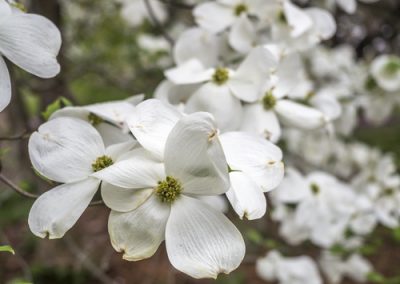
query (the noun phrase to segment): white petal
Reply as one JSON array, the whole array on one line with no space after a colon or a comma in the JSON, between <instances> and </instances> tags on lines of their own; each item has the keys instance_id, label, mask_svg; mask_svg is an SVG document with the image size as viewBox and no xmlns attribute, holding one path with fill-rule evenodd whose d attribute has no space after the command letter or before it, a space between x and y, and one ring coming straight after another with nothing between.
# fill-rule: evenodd
<instances>
[{"instance_id":1,"label":"white petal","mask_svg":"<svg viewBox=\"0 0 400 284\"><path fill-rule=\"evenodd\" d=\"M221 142L229 165L232 170L239 170L244 172L251 178L265 191L273 190L282 180L284 172L284 167L281 161L282 157L282 152L278 147L265 139L253 134L241 132L229 132L221 135Z\"/></svg>"},{"instance_id":2,"label":"white petal","mask_svg":"<svg viewBox=\"0 0 400 284\"><path fill-rule=\"evenodd\" d=\"M263 193L261 188L250 178L246 174L242 172L237 171L229 173L231 184L231 189L226 193L227 197L234 209L241 219L244 217L250 220L258 219L264 216L266 212L266 199Z\"/></svg>"},{"instance_id":3,"label":"white petal","mask_svg":"<svg viewBox=\"0 0 400 284\"><path fill-rule=\"evenodd\" d=\"M19 14L14 14L0 25L0 53L7 57L11 61L23 69L37 76L44 78L53 77L59 73L60 67L56 59L61 46L61 36L59 31L55 25L47 19L38 15L21 13Z\"/></svg>"},{"instance_id":4,"label":"white petal","mask_svg":"<svg viewBox=\"0 0 400 284\"><path fill-rule=\"evenodd\" d=\"M85 109L107 121L108 121L122 128L124 125L127 117L134 112L135 108L133 105L127 102L119 101L115 102L100 103L86 106L83 108Z\"/></svg>"},{"instance_id":5,"label":"white petal","mask_svg":"<svg viewBox=\"0 0 400 284\"><path fill-rule=\"evenodd\" d=\"M207 3L203 3L195 7L193 14L195 18L196 22L199 26L208 30L214 33L218 33L224 30L228 27L234 22L235 18L234 10L231 7L222 5L218 3L209 2Z\"/></svg>"},{"instance_id":6,"label":"white petal","mask_svg":"<svg viewBox=\"0 0 400 284\"><path fill-rule=\"evenodd\" d=\"M180 271L189 275L195 278L216 278L219 273L229 273L238 267L244 257L245 251L245 245L242 237L240 233L232 223L221 213L215 210L198 200L183 195L180 199L176 200L171 209L171 213L166 226L166 247L169 259L173 266Z\"/></svg>"},{"instance_id":7,"label":"white petal","mask_svg":"<svg viewBox=\"0 0 400 284\"><path fill-rule=\"evenodd\" d=\"M137 142L138 141L132 140L130 141L124 142L111 145L106 148L106 155L112 158L114 160L112 161L117 161L121 156L132 150L136 147L140 147Z\"/></svg>"},{"instance_id":8,"label":"white petal","mask_svg":"<svg viewBox=\"0 0 400 284\"><path fill-rule=\"evenodd\" d=\"M35 235L43 238L47 236L51 239L60 238L74 225L91 201L97 190L100 183L98 180L92 178L88 178L79 182L60 185L42 194L34 203L30 211L28 221L30 229Z\"/></svg>"},{"instance_id":9,"label":"white petal","mask_svg":"<svg viewBox=\"0 0 400 284\"><path fill-rule=\"evenodd\" d=\"M207 83L196 91L187 102L185 108L185 112L190 113L202 111L209 112L214 116L218 126L222 131L235 130L239 127L242 115L242 107L239 99L233 96L229 88L225 85L219 86L213 83Z\"/></svg>"},{"instance_id":10,"label":"white petal","mask_svg":"<svg viewBox=\"0 0 400 284\"><path fill-rule=\"evenodd\" d=\"M127 142L131 142L131 144L134 140L134 139L131 133L126 133L120 128L105 122L101 123L95 127L101 136L106 147L112 145Z\"/></svg>"},{"instance_id":11,"label":"white petal","mask_svg":"<svg viewBox=\"0 0 400 284\"><path fill-rule=\"evenodd\" d=\"M7 17L11 15L12 13L11 9L8 3L4 0L0 0L0 22L4 21Z\"/></svg>"},{"instance_id":12,"label":"white petal","mask_svg":"<svg viewBox=\"0 0 400 284\"><path fill-rule=\"evenodd\" d=\"M0 54L0 112L4 110L8 105L10 103L12 91L11 90L11 83L9 74L8 69L3 59Z\"/></svg>"},{"instance_id":13,"label":"white petal","mask_svg":"<svg viewBox=\"0 0 400 284\"><path fill-rule=\"evenodd\" d=\"M217 129L213 119L211 115L207 113L195 113L182 118L178 122L171 132L168 138L165 151L165 171L167 175L177 178L181 181L185 192L187 193L203 195L213 195L225 193L229 188L229 184L228 169L226 160L218 138Z\"/></svg>"},{"instance_id":14,"label":"white petal","mask_svg":"<svg viewBox=\"0 0 400 284\"><path fill-rule=\"evenodd\" d=\"M135 112L131 115L127 121L128 126L131 131L140 144L146 149L161 159L163 158L165 145L169 133L181 116L181 114L173 106L154 99L150 100L147 100L137 105Z\"/></svg>"},{"instance_id":15,"label":"white petal","mask_svg":"<svg viewBox=\"0 0 400 284\"><path fill-rule=\"evenodd\" d=\"M115 211L120 212L126 212L134 210L143 204L150 196L154 192L154 188L144 189L130 189L114 186L106 182L103 182L101 188L101 194L105 204L110 208Z\"/></svg>"},{"instance_id":16,"label":"white petal","mask_svg":"<svg viewBox=\"0 0 400 284\"><path fill-rule=\"evenodd\" d=\"M260 86L251 81L245 79L243 80L242 78L233 77L227 83L233 95L234 95L239 99L245 102L249 103L254 102L258 99L260 92Z\"/></svg>"},{"instance_id":17,"label":"white petal","mask_svg":"<svg viewBox=\"0 0 400 284\"><path fill-rule=\"evenodd\" d=\"M271 74L276 70L277 62L277 58L267 48L261 47L257 47L252 49L240 65L237 70L233 77L253 83L257 88L261 88L265 83L268 79ZM249 99L250 101L253 99Z\"/></svg>"},{"instance_id":18,"label":"white petal","mask_svg":"<svg viewBox=\"0 0 400 284\"><path fill-rule=\"evenodd\" d=\"M216 210L222 213L228 213L229 209L228 207L228 203L224 195L213 195L211 196L196 196L196 198L207 204Z\"/></svg>"},{"instance_id":19,"label":"white petal","mask_svg":"<svg viewBox=\"0 0 400 284\"><path fill-rule=\"evenodd\" d=\"M175 84L194 84L204 82L210 80L215 70L210 69L206 69L203 65L198 59L193 58L176 67L169 69L164 72L166 77Z\"/></svg>"},{"instance_id":20,"label":"white petal","mask_svg":"<svg viewBox=\"0 0 400 284\"><path fill-rule=\"evenodd\" d=\"M144 189L147 188L155 188L158 181L164 180L165 177L164 172L164 165L153 157L145 150L142 148L133 150L129 153L129 157L124 156L124 159L116 162L112 165L100 171L94 173L93 176L105 181L113 185L124 188Z\"/></svg>"},{"instance_id":21,"label":"white petal","mask_svg":"<svg viewBox=\"0 0 400 284\"><path fill-rule=\"evenodd\" d=\"M324 114L320 111L314 108L310 107L294 102L287 100L279 100L275 106L275 110L281 120L288 125L308 130L320 128L326 124L327 120Z\"/></svg>"},{"instance_id":22,"label":"white petal","mask_svg":"<svg viewBox=\"0 0 400 284\"><path fill-rule=\"evenodd\" d=\"M327 11L322 9L316 8L308 8L304 10L307 12L307 13L312 19L314 23L313 26L313 33L315 33L315 36L319 39L318 43L321 40L325 40L330 38L335 34L336 30L336 23L334 17Z\"/></svg>"},{"instance_id":23,"label":"white petal","mask_svg":"<svg viewBox=\"0 0 400 284\"><path fill-rule=\"evenodd\" d=\"M88 123L82 120L73 118L61 117L49 121L39 127L38 131L33 133L30 138L28 147L31 161L35 169L42 175L52 180L63 183L78 181L87 177L93 172L92 165L97 159L105 154L103 142L98 132Z\"/></svg>"},{"instance_id":24,"label":"white petal","mask_svg":"<svg viewBox=\"0 0 400 284\"><path fill-rule=\"evenodd\" d=\"M252 48L255 42L256 36L256 32L255 28L252 23L247 16L243 16L238 19L234 23L229 34L229 42L232 47L237 51L243 54L249 52Z\"/></svg>"},{"instance_id":25,"label":"white petal","mask_svg":"<svg viewBox=\"0 0 400 284\"><path fill-rule=\"evenodd\" d=\"M150 257L155 253L165 236L165 229L170 211L170 207L160 203L154 195L153 195L143 204L135 210L125 213L120 213L112 211L109 218L108 227L111 242L115 250L123 253L123 258L130 261L135 261L145 259Z\"/></svg>"},{"instance_id":26,"label":"white petal","mask_svg":"<svg viewBox=\"0 0 400 284\"><path fill-rule=\"evenodd\" d=\"M284 8L285 16L289 25L292 29L291 34L292 37L297 37L301 35L312 27L313 23L311 17L301 9L295 5L290 2L292 1L285 0L284 3Z\"/></svg>"},{"instance_id":27,"label":"white petal","mask_svg":"<svg viewBox=\"0 0 400 284\"><path fill-rule=\"evenodd\" d=\"M278 141L281 135L281 128L277 117L274 111L266 111L260 103L256 103L254 104L248 104L243 107L243 117L242 124L240 130L257 134L275 143Z\"/></svg>"},{"instance_id":28,"label":"white petal","mask_svg":"<svg viewBox=\"0 0 400 284\"><path fill-rule=\"evenodd\" d=\"M356 0L336 0L337 4L338 5L346 12L350 14L352 14L356 11L357 5Z\"/></svg>"},{"instance_id":29,"label":"white petal","mask_svg":"<svg viewBox=\"0 0 400 284\"><path fill-rule=\"evenodd\" d=\"M219 44L218 39L216 35L212 34L207 31L197 27L188 29L181 34L175 44L173 52L175 61L179 66L190 59L195 58L199 60L206 67L214 67L218 62L218 58Z\"/></svg>"},{"instance_id":30,"label":"white petal","mask_svg":"<svg viewBox=\"0 0 400 284\"><path fill-rule=\"evenodd\" d=\"M331 96L325 95L317 95L310 100L310 104L314 106L318 109L323 112L329 121L332 121L336 119L341 115L342 109L341 105L340 104L337 99Z\"/></svg>"}]
</instances>

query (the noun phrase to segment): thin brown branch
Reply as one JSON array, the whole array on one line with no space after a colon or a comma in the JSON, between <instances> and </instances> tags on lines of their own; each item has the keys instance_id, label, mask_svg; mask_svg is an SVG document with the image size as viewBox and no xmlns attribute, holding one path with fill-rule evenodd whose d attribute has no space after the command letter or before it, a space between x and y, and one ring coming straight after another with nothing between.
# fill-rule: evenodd
<instances>
[{"instance_id":1,"label":"thin brown branch","mask_svg":"<svg viewBox=\"0 0 400 284\"><path fill-rule=\"evenodd\" d=\"M5 176L4 175L0 173L0 181L2 182L8 186L16 192L21 195L25 197L33 199L37 199L40 195L34 194L27 192L18 186ZM105 203L101 200L97 200L99 201L94 201L89 204L89 206L97 206L102 205Z\"/></svg>"},{"instance_id":2,"label":"thin brown branch","mask_svg":"<svg viewBox=\"0 0 400 284\"><path fill-rule=\"evenodd\" d=\"M158 0L161 2L167 5L169 5L177 8L191 10L194 8L194 5L187 4L174 1L168 0Z\"/></svg>"},{"instance_id":3,"label":"thin brown branch","mask_svg":"<svg viewBox=\"0 0 400 284\"><path fill-rule=\"evenodd\" d=\"M146 7L147 10L152 21L155 25L161 32L164 37L170 44L172 47L174 44L174 39L168 34L159 20L155 14L153 9L149 0L144 0Z\"/></svg>"},{"instance_id":4,"label":"thin brown branch","mask_svg":"<svg viewBox=\"0 0 400 284\"><path fill-rule=\"evenodd\" d=\"M21 195L25 197L32 198L30 199L35 199L39 197L39 195L33 194L25 191L21 188L15 184L5 176L4 175L0 173L0 181L7 185L12 189Z\"/></svg>"},{"instance_id":5,"label":"thin brown branch","mask_svg":"<svg viewBox=\"0 0 400 284\"><path fill-rule=\"evenodd\" d=\"M18 135L14 136L5 136L1 137L0 135L0 141L11 141L22 140L26 139L30 137L30 134L28 130L25 130L24 132Z\"/></svg>"}]
</instances>

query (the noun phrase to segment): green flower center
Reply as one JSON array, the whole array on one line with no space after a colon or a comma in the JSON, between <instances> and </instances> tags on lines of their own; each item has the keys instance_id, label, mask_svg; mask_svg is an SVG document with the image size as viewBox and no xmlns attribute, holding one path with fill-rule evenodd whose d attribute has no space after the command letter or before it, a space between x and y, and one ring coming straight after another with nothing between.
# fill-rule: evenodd
<instances>
[{"instance_id":1,"label":"green flower center","mask_svg":"<svg viewBox=\"0 0 400 284\"><path fill-rule=\"evenodd\" d=\"M248 11L248 9L247 5L246 5L242 3L243 4L239 4L235 7L234 12L236 16L238 16Z\"/></svg>"},{"instance_id":2,"label":"green flower center","mask_svg":"<svg viewBox=\"0 0 400 284\"><path fill-rule=\"evenodd\" d=\"M167 176L165 180L161 181L158 182L158 185L155 192L161 202L166 203L171 203L175 201L180 195L182 191L182 186L180 182L176 179L170 176Z\"/></svg>"},{"instance_id":3,"label":"green flower center","mask_svg":"<svg viewBox=\"0 0 400 284\"><path fill-rule=\"evenodd\" d=\"M313 183L310 185L310 188L313 194L315 195L319 194L320 190L320 188L317 184Z\"/></svg>"},{"instance_id":4,"label":"green flower center","mask_svg":"<svg viewBox=\"0 0 400 284\"><path fill-rule=\"evenodd\" d=\"M94 172L96 172L108 167L112 165L113 164L113 160L108 156L104 155L102 156L97 158L95 162L92 163L92 168Z\"/></svg>"},{"instance_id":5,"label":"green flower center","mask_svg":"<svg viewBox=\"0 0 400 284\"><path fill-rule=\"evenodd\" d=\"M280 10L277 16L278 21L283 24L287 24L288 23L287 20L286 16L283 10Z\"/></svg>"},{"instance_id":6,"label":"green flower center","mask_svg":"<svg viewBox=\"0 0 400 284\"><path fill-rule=\"evenodd\" d=\"M25 6L21 3L18 3L14 2L9 4L11 5L11 6L18 9L23 12L27 12L27 10Z\"/></svg>"},{"instance_id":7,"label":"green flower center","mask_svg":"<svg viewBox=\"0 0 400 284\"><path fill-rule=\"evenodd\" d=\"M399 70L400 72L400 59L393 59L385 65L384 69L384 73L388 75L388 76L392 76L396 74Z\"/></svg>"},{"instance_id":8,"label":"green flower center","mask_svg":"<svg viewBox=\"0 0 400 284\"><path fill-rule=\"evenodd\" d=\"M264 97L263 96L262 103L265 110L269 110L275 107L277 101L275 97L270 90L269 93L268 91Z\"/></svg>"},{"instance_id":9,"label":"green flower center","mask_svg":"<svg viewBox=\"0 0 400 284\"><path fill-rule=\"evenodd\" d=\"M93 125L94 126L96 126L104 121L101 117L97 116L96 114L90 113L88 116L89 123Z\"/></svg>"},{"instance_id":10,"label":"green flower center","mask_svg":"<svg viewBox=\"0 0 400 284\"><path fill-rule=\"evenodd\" d=\"M221 85L225 83L229 78L229 71L225 68L220 68L222 67L215 69L215 72L212 77L212 81L218 85Z\"/></svg>"}]
</instances>

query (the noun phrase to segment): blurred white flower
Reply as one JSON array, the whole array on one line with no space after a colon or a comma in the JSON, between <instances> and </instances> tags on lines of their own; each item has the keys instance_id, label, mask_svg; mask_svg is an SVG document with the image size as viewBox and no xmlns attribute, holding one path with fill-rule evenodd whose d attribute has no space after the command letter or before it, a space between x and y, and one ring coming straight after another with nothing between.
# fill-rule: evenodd
<instances>
[{"instance_id":1,"label":"blurred white flower","mask_svg":"<svg viewBox=\"0 0 400 284\"><path fill-rule=\"evenodd\" d=\"M274 250L269 252L266 256L257 260L256 265L256 271L259 276L266 281L278 281L279 284L321 284L323 283L316 264L309 256L289 257L284 257L277 251Z\"/></svg>"},{"instance_id":2,"label":"blurred white flower","mask_svg":"<svg viewBox=\"0 0 400 284\"><path fill-rule=\"evenodd\" d=\"M50 78L56 76L60 70L60 66L57 61L56 56L58 55L61 45L61 36L59 31L55 25L50 21L42 16L24 13L11 7L5 0L0 0L0 111L4 110L11 100L11 85L9 73L5 62L3 56L21 68L30 73L42 78Z\"/></svg>"}]
</instances>

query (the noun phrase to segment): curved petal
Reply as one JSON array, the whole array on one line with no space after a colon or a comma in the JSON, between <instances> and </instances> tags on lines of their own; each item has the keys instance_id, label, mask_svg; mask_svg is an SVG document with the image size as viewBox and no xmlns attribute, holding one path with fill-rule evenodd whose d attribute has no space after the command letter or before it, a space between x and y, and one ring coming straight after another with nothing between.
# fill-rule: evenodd
<instances>
[{"instance_id":1,"label":"curved petal","mask_svg":"<svg viewBox=\"0 0 400 284\"><path fill-rule=\"evenodd\" d=\"M288 125L308 130L315 129L319 128L327 124L328 121L323 113L317 109L294 102L287 100L279 100L275 106L275 110L281 120Z\"/></svg>"},{"instance_id":2,"label":"curved petal","mask_svg":"<svg viewBox=\"0 0 400 284\"><path fill-rule=\"evenodd\" d=\"M150 197L154 190L153 188L145 189L130 189L118 187L110 184L106 182L102 182L101 191L102 198L107 207L115 211L120 212L128 212L134 210L143 204Z\"/></svg>"},{"instance_id":3,"label":"curved petal","mask_svg":"<svg viewBox=\"0 0 400 284\"><path fill-rule=\"evenodd\" d=\"M114 162L118 160L118 159L132 150L136 147L140 147L136 141L132 139L132 140L125 142L115 144L111 145L106 148L106 155L110 157L111 157Z\"/></svg>"},{"instance_id":4,"label":"curved petal","mask_svg":"<svg viewBox=\"0 0 400 284\"><path fill-rule=\"evenodd\" d=\"M236 170L243 171L265 191L271 190L278 186L283 177L284 171L284 167L281 161L282 157L282 151L276 146L270 142L256 135L242 132L229 132L221 135L220 139L229 165L232 170Z\"/></svg>"},{"instance_id":5,"label":"curved petal","mask_svg":"<svg viewBox=\"0 0 400 284\"><path fill-rule=\"evenodd\" d=\"M12 14L12 11L9 4L4 0L0 0L0 22L4 21L6 18Z\"/></svg>"},{"instance_id":6,"label":"curved petal","mask_svg":"<svg viewBox=\"0 0 400 284\"><path fill-rule=\"evenodd\" d=\"M291 36L293 37L297 37L301 35L311 28L312 28L313 22L310 16L301 9L292 3L288 0L285 0L283 4L286 19L291 29Z\"/></svg>"},{"instance_id":7,"label":"curved petal","mask_svg":"<svg viewBox=\"0 0 400 284\"><path fill-rule=\"evenodd\" d=\"M209 112L214 116L218 126L222 131L235 130L239 127L242 115L242 107L239 99L233 96L227 85L219 86L212 83L207 83L198 89L189 99L185 107L185 112L190 113L202 111Z\"/></svg>"},{"instance_id":8,"label":"curved petal","mask_svg":"<svg viewBox=\"0 0 400 284\"><path fill-rule=\"evenodd\" d=\"M228 39L231 46L237 51L243 54L249 52L252 48L255 42L256 38L256 32L255 28L252 23L247 16L242 16L236 20L232 26Z\"/></svg>"},{"instance_id":9,"label":"curved petal","mask_svg":"<svg viewBox=\"0 0 400 284\"><path fill-rule=\"evenodd\" d=\"M256 86L261 87L269 77L276 69L278 63L278 59L268 48L262 47L257 47L252 49L243 61L239 66L236 73L233 76L236 78L244 79L250 82L253 82Z\"/></svg>"},{"instance_id":10,"label":"curved petal","mask_svg":"<svg viewBox=\"0 0 400 284\"><path fill-rule=\"evenodd\" d=\"M147 151L142 148L133 150L129 153L129 157L124 156L123 160L119 161L108 167L100 171L93 173L93 176L116 186L131 189L138 189L155 188L158 181L164 180L165 176L164 171L164 165L152 157Z\"/></svg>"},{"instance_id":11,"label":"curved petal","mask_svg":"<svg viewBox=\"0 0 400 284\"><path fill-rule=\"evenodd\" d=\"M336 0L337 5L338 5L347 13L352 14L356 11L357 5L356 0Z\"/></svg>"},{"instance_id":12,"label":"curved petal","mask_svg":"<svg viewBox=\"0 0 400 284\"><path fill-rule=\"evenodd\" d=\"M14 14L0 25L0 53L7 57L11 61L23 69L37 76L44 78L48 78L56 76L61 70L56 58L61 46L61 36L59 31L55 25L50 21L42 16L22 13Z\"/></svg>"},{"instance_id":13,"label":"curved petal","mask_svg":"<svg viewBox=\"0 0 400 284\"><path fill-rule=\"evenodd\" d=\"M108 147L115 144L126 143L130 142L133 143L135 141L131 133L126 133L120 128L108 123L104 122L105 123L101 123L95 127L101 136L106 147Z\"/></svg>"},{"instance_id":14,"label":"curved petal","mask_svg":"<svg viewBox=\"0 0 400 284\"><path fill-rule=\"evenodd\" d=\"M214 71L213 69L206 69L200 61L196 58L192 58L187 61L176 67L169 69L164 72L165 76L172 82L175 84L194 84L204 82L210 80Z\"/></svg>"},{"instance_id":15,"label":"curved petal","mask_svg":"<svg viewBox=\"0 0 400 284\"><path fill-rule=\"evenodd\" d=\"M135 112L128 118L127 123L129 128L135 137L142 146L156 156L161 159L163 158L165 144L169 133L181 116L182 116L177 109L170 105L155 99L151 99L143 102L136 106Z\"/></svg>"},{"instance_id":16,"label":"curved petal","mask_svg":"<svg viewBox=\"0 0 400 284\"><path fill-rule=\"evenodd\" d=\"M123 259L131 261L135 261L145 259L150 257L155 253L165 236L165 229L170 211L170 207L159 202L153 194L148 200L135 210L125 213L111 212L108 223L108 228L112 245L116 251L123 253Z\"/></svg>"},{"instance_id":17,"label":"curved petal","mask_svg":"<svg viewBox=\"0 0 400 284\"><path fill-rule=\"evenodd\" d=\"M42 194L34 203L29 214L28 223L31 231L37 236L43 238L48 237L51 239L61 238L76 222L90 203L98 188L100 183L97 179L89 178L79 182L60 185Z\"/></svg>"},{"instance_id":18,"label":"curved petal","mask_svg":"<svg viewBox=\"0 0 400 284\"><path fill-rule=\"evenodd\" d=\"M63 183L79 181L87 177L93 173L92 164L99 157L103 156L105 151L103 142L98 132L88 123L82 120L74 118L61 117L49 121L40 126L38 130L31 135L28 146L30 158L33 166L40 174L52 180Z\"/></svg>"},{"instance_id":19,"label":"curved petal","mask_svg":"<svg viewBox=\"0 0 400 284\"><path fill-rule=\"evenodd\" d=\"M125 121L128 116L134 112L135 106L127 102L121 101L117 101L115 102L110 102L94 104L83 107L83 108L105 120L110 122L122 128L125 125Z\"/></svg>"},{"instance_id":20,"label":"curved petal","mask_svg":"<svg viewBox=\"0 0 400 284\"><path fill-rule=\"evenodd\" d=\"M184 63L190 59L195 58L199 60L206 67L214 67L218 62L218 58L219 44L217 36L205 30L198 27L190 28L183 32L179 37L174 46L173 54L176 63L180 65Z\"/></svg>"},{"instance_id":21,"label":"curved petal","mask_svg":"<svg viewBox=\"0 0 400 284\"><path fill-rule=\"evenodd\" d=\"M230 26L234 22L235 18L234 10L231 7L212 2L207 2L196 6L194 10L193 9L193 14L195 18L196 23L201 27L206 29L214 33L218 33L224 30Z\"/></svg>"},{"instance_id":22,"label":"curved petal","mask_svg":"<svg viewBox=\"0 0 400 284\"><path fill-rule=\"evenodd\" d=\"M245 246L244 241L240 233L237 229L224 215L200 201L186 196L183 196L172 205L170 216L167 223L166 230L166 247L169 259L173 266L177 269L195 278L216 278L219 273L229 273L238 267L243 259L245 252Z\"/></svg>"},{"instance_id":23,"label":"curved petal","mask_svg":"<svg viewBox=\"0 0 400 284\"><path fill-rule=\"evenodd\" d=\"M263 193L261 188L250 178L246 174L242 172L236 171L229 174L230 178L231 186L230 190L226 194L226 195L232 206L241 219L244 217L249 220L253 220L258 219L264 216L266 212L266 199Z\"/></svg>"},{"instance_id":24,"label":"curved petal","mask_svg":"<svg viewBox=\"0 0 400 284\"><path fill-rule=\"evenodd\" d=\"M240 130L257 134L275 143L280 139L281 133L281 128L277 117L274 111L266 111L260 103L256 103L254 104L248 104L243 107L243 117L242 124Z\"/></svg>"},{"instance_id":25,"label":"curved petal","mask_svg":"<svg viewBox=\"0 0 400 284\"><path fill-rule=\"evenodd\" d=\"M179 179L182 183L185 193L204 195L213 195L225 193L229 188L229 184L228 169L226 160L218 138L217 129L211 115L207 113L195 113L182 118L178 122L171 132L167 140L165 152L165 171L168 176L172 176Z\"/></svg>"},{"instance_id":26,"label":"curved petal","mask_svg":"<svg viewBox=\"0 0 400 284\"><path fill-rule=\"evenodd\" d=\"M12 91L11 90L11 84L10 77L7 66L0 54L0 112L4 110L8 105L10 103Z\"/></svg>"},{"instance_id":27,"label":"curved petal","mask_svg":"<svg viewBox=\"0 0 400 284\"><path fill-rule=\"evenodd\" d=\"M304 10L307 12L307 13L312 19L314 23L313 28L313 32L317 42L331 38L335 33L337 28L335 19L334 18L331 13L325 10L317 8L308 8Z\"/></svg>"}]
</instances>

